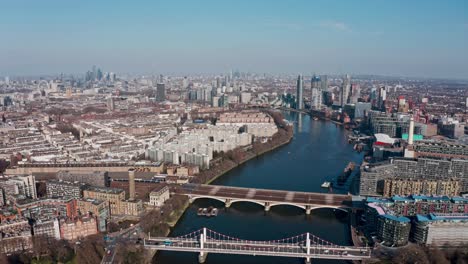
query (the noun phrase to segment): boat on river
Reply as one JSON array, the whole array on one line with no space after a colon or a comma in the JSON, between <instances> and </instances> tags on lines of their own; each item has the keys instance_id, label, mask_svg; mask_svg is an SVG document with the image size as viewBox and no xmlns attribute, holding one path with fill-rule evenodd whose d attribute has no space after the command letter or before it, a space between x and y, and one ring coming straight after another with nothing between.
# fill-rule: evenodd
<instances>
[{"instance_id":1,"label":"boat on river","mask_svg":"<svg viewBox=\"0 0 468 264\"><path fill-rule=\"evenodd\" d=\"M326 181L320 186L323 188L329 188L331 186L331 182Z\"/></svg>"},{"instance_id":2,"label":"boat on river","mask_svg":"<svg viewBox=\"0 0 468 264\"><path fill-rule=\"evenodd\" d=\"M218 209L211 206L207 208L199 208L197 212L197 215L200 216L207 216L205 217L217 216L218 213Z\"/></svg>"},{"instance_id":3,"label":"boat on river","mask_svg":"<svg viewBox=\"0 0 468 264\"><path fill-rule=\"evenodd\" d=\"M355 163L353 162L349 162L348 164L341 175L338 177L337 181L338 185L342 185L346 182L348 178L351 174L355 167Z\"/></svg>"}]
</instances>

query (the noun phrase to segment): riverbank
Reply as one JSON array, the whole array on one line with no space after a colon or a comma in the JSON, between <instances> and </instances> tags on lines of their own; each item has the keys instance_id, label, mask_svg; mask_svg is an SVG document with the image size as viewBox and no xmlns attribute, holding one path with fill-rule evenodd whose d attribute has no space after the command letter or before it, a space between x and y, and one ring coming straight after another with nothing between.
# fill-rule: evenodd
<instances>
[{"instance_id":1,"label":"riverbank","mask_svg":"<svg viewBox=\"0 0 468 264\"><path fill-rule=\"evenodd\" d=\"M214 177L206 182L206 184L210 184L217 179L228 172L237 167L241 165L254 158L256 158L266 153L274 150L287 144L291 141L293 137L291 136L288 140L279 144L274 146L255 154L256 153L250 153L253 155L249 155L243 159L243 160L236 164L234 164L228 168L220 172Z\"/></svg>"},{"instance_id":2,"label":"riverbank","mask_svg":"<svg viewBox=\"0 0 468 264\"><path fill-rule=\"evenodd\" d=\"M217 179L228 172L237 167L253 159L283 146L291 142L294 134L290 133L287 140L279 142L272 146L257 153L246 152L251 155L246 155L240 162L234 163L228 167L216 173L215 175L205 182L205 184L210 184ZM185 211L191 204L188 202L183 205L182 208L174 210L177 214L174 220L166 223L172 228L175 226ZM165 235L168 235L172 230L168 230Z\"/></svg>"}]
</instances>

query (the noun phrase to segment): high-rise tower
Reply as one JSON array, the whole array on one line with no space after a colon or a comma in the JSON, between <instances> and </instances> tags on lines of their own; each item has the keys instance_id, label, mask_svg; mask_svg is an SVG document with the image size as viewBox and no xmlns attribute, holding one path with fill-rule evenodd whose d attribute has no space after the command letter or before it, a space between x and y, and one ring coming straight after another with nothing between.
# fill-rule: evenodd
<instances>
[{"instance_id":1,"label":"high-rise tower","mask_svg":"<svg viewBox=\"0 0 468 264\"><path fill-rule=\"evenodd\" d=\"M345 107L343 106L348 103L349 93L350 89L350 85L351 79L350 75L346 74L346 75L343 79L343 80L340 92L340 103L341 107Z\"/></svg>"},{"instance_id":2,"label":"high-rise tower","mask_svg":"<svg viewBox=\"0 0 468 264\"><path fill-rule=\"evenodd\" d=\"M321 105L322 101L322 95L320 78L318 76L314 75L313 76L311 80L311 108L315 109L319 109Z\"/></svg>"},{"instance_id":3,"label":"high-rise tower","mask_svg":"<svg viewBox=\"0 0 468 264\"><path fill-rule=\"evenodd\" d=\"M303 77L301 74L298 77L297 82L297 86L296 103L297 101L296 109L300 110L303 109Z\"/></svg>"},{"instance_id":4,"label":"high-rise tower","mask_svg":"<svg viewBox=\"0 0 468 264\"><path fill-rule=\"evenodd\" d=\"M163 75L160 75L160 77L158 83L156 85L156 100L160 102L165 101L166 96L164 80Z\"/></svg>"}]
</instances>

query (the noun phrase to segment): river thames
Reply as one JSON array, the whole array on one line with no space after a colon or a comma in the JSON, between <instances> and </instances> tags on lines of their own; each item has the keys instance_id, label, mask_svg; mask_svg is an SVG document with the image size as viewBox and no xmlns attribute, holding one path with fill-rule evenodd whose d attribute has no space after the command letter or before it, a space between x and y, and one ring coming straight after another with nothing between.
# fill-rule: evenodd
<instances>
[{"instance_id":1,"label":"river thames","mask_svg":"<svg viewBox=\"0 0 468 264\"><path fill-rule=\"evenodd\" d=\"M344 128L328 121L314 121L307 115L284 112L285 118L294 124L294 138L290 143L257 158L251 160L225 174L211 184L219 185L300 191L315 192L328 192L319 186L325 181L335 181L337 176L342 173L348 162L352 161L360 165L363 155L355 152L352 145L348 145ZM224 204L215 200L199 199L188 208L172 231L170 236L176 236L189 233L200 228L205 227L233 237L252 240L271 240L289 237L308 232L334 243L341 245L351 245L350 230L348 224L348 215L342 211L330 209L315 209L308 217L303 209L289 206L273 206L269 212L264 212L264 208L259 205L241 202L233 204L229 209L224 209ZM304 263L304 259L272 257L209 254L205 263L210 264L218 263L229 264L251 263L256 264L285 263ZM157 263L169 264L190 263L198 263L198 254L194 253L172 252L159 252L155 259ZM212 206L221 208L217 217L209 218L197 216L197 208ZM338 260L325 260L313 259L312 263L346 263ZM333 190L334 193L347 193L351 178L343 188Z\"/></svg>"}]
</instances>

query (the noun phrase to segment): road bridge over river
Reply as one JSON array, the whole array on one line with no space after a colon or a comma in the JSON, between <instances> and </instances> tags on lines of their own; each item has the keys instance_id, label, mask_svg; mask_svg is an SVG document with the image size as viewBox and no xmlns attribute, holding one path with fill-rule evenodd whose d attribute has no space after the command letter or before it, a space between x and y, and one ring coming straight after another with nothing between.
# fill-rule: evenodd
<instances>
[{"instance_id":1,"label":"road bridge over river","mask_svg":"<svg viewBox=\"0 0 468 264\"><path fill-rule=\"evenodd\" d=\"M195 184L185 184L178 188L176 192L189 196L190 203L197 199L205 198L217 200L223 202L227 208L232 204L238 202L249 202L258 204L264 207L267 212L272 206L287 205L298 207L305 210L306 214L310 214L312 210L322 208L329 208L347 211L352 208L352 195L304 192L247 188L211 185Z\"/></svg>"}]
</instances>

